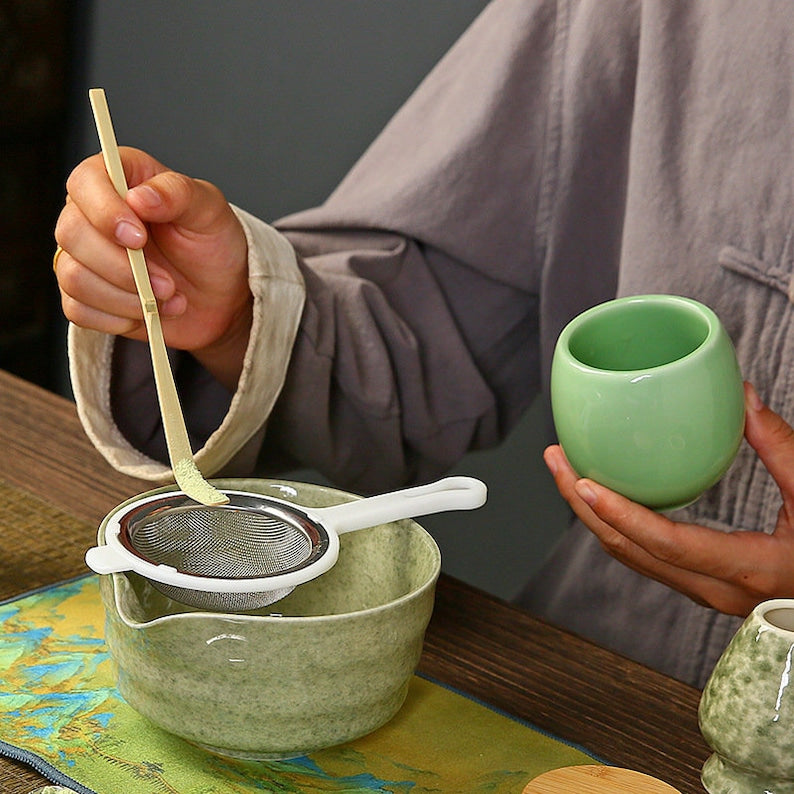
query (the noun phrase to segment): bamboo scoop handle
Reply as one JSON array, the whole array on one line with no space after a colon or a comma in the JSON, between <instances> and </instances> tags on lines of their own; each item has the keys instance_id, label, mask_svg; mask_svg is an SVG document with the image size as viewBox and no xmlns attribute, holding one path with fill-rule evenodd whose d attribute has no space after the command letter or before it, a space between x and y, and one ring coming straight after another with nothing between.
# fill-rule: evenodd
<instances>
[{"instance_id":1,"label":"bamboo scoop handle","mask_svg":"<svg viewBox=\"0 0 794 794\"><path fill-rule=\"evenodd\" d=\"M143 251L138 249L126 249L142 308L147 331L158 399L162 416L169 456L175 479L180 488L191 498L205 505L221 504L229 502L229 498L205 480L195 464L173 376L167 354L156 300L152 290ZM108 174L119 195L124 199L128 190L104 90L91 88L89 95L102 150L103 157Z\"/></svg>"},{"instance_id":2,"label":"bamboo scoop handle","mask_svg":"<svg viewBox=\"0 0 794 794\"><path fill-rule=\"evenodd\" d=\"M599 765L583 765L566 767L550 771L538 776L525 787L522 794L680 794L677 789L653 777L631 770Z\"/></svg>"}]
</instances>

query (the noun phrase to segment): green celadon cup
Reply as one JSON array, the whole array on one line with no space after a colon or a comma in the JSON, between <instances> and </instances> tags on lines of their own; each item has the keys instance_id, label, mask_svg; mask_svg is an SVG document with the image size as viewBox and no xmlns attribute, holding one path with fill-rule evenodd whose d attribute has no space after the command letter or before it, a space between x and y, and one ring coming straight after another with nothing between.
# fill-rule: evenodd
<instances>
[{"instance_id":1,"label":"green celadon cup","mask_svg":"<svg viewBox=\"0 0 794 794\"><path fill-rule=\"evenodd\" d=\"M574 471L657 511L671 510L691 503L723 476L735 458L743 436L745 414L743 384L734 346L715 312L693 299L670 295L643 295L620 298L596 306L575 317L561 332L554 351L551 376L551 397L554 422L559 441Z\"/></svg>"}]
</instances>

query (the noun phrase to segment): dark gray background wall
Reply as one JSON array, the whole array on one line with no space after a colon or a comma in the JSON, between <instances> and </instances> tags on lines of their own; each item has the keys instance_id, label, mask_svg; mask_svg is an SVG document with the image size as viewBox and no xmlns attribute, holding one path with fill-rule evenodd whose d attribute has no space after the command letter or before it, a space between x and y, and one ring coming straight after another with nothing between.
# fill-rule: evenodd
<instances>
[{"instance_id":1,"label":"dark gray background wall","mask_svg":"<svg viewBox=\"0 0 794 794\"><path fill-rule=\"evenodd\" d=\"M144 148L173 168L217 183L229 200L267 220L321 202L425 75L486 4L485 0L193 0L184 2L102 0L88 7L84 72L75 88L73 162L98 149L87 100L87 88L98 85L106 89L119 142ZM538 404L498 451L470 454L456 469L485 479L490 489L489 503L479 511L422 519L439 541L446 571L505 598L512 597L543 558L564 524L566 513L542 462L543 435ZM302 479L314 479L312 472L298 472Z\"/></svg>"}]
</instances>

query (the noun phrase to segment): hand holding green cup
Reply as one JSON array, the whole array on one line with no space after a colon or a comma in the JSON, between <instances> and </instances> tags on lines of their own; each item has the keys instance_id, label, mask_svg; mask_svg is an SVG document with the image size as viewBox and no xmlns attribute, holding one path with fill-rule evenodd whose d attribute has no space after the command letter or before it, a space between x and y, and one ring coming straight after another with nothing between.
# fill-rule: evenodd
<instances>
[{"instance_id":1,"label":"hand holding green cup","mask_svg":"<svg viewBox=\"0 0 794 794\"><path fill-rule=\"evenodd\" d=\"M553 356L551 379L552 412L560 445L578 476L589 478L655 510L669 510L691 503L723 476L738 453L744 430L744 395L742 379L733 345L714 311L691 299L670 295L645 295L617 299L595 306L573 319L561 332Z\"/></svg>"}]
</instances>

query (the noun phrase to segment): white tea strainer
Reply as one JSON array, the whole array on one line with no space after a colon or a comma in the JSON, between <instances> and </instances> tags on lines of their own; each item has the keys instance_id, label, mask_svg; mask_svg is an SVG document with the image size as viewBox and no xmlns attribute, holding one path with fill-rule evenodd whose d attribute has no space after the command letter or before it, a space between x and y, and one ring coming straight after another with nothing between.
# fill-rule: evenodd
<instances>
[{"instance_id":1,"label":"white tea strainer","mask_svg":"<svg viewBox=\"0 0 794 794\"><path fill-rule=\"evenodd\" d=\"M324 508L311 508L256 493L224 489L228 504L200 505L180 491L151 494L127 504L109 516L105 529L105 545L93 547L85 555L90 568L100 574L134 571L149 580L153 586L172 599L202 609L233 612L261 608L282 599L296 587L328 571L339 557L338 535L392 521L456 509L475 509L486 502L487 487L478 479L455 476L429 484Z\"/></svg>"}]
</instances>

